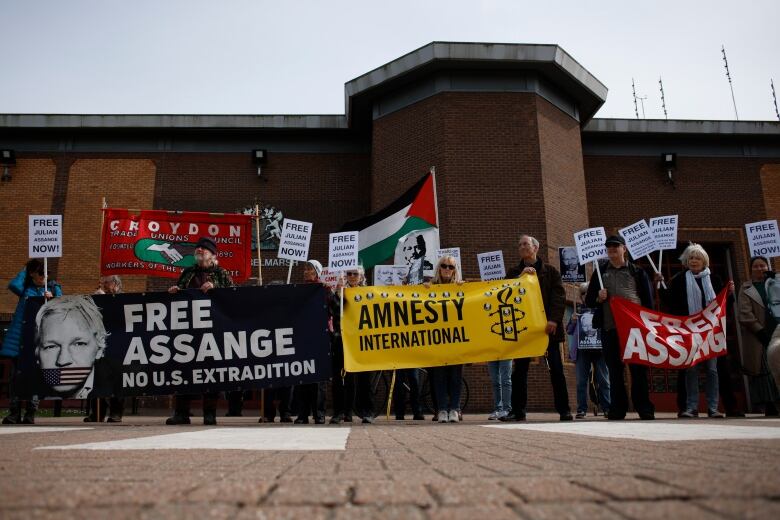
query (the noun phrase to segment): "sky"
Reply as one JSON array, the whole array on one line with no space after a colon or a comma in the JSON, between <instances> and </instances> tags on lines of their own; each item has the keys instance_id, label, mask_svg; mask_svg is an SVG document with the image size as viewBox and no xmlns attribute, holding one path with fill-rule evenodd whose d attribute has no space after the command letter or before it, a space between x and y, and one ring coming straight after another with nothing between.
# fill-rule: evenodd
<instances>
[{"instance_id":1,"label":"sky","mask_svg":"<svg viewBox=\"0 0 780 520\"><path fill-rule=\"evenodd\" d=\"M770 78L780 91L780 30L780 0L720 1L652 0L641 3L626 0L584 1L448 1L233 0L0 0L0 49L4 57L0 72L0 113L141 114L344 114L344 83L433 41L447 41L558 44L609 89L607 100L595 117L635 118L632 77L645 108L639 105L639 118L663 118L658 80L663 79L668 119L733 120L735 113L720 47L726 46L739 120L777 120L770 87Z\"/></svg>"}]
</instances>

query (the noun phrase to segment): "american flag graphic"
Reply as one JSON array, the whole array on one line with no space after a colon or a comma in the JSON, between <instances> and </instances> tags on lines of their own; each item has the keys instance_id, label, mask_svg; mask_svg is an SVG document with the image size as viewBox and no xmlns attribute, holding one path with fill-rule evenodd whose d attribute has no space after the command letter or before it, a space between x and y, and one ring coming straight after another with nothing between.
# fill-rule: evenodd
<instances>
[{"instance_id":1,"label":"american flag graphic","mask_svg":"<svg viewBox=\"0 0 780 520\"><path fill-rule=\"evenodd\" d=\"M73 384L81 383L88 376L92 369L92 367L64 367L66 368L43 369L43 375L45 383L50 386Z\"/></svg>"}]
</instances>

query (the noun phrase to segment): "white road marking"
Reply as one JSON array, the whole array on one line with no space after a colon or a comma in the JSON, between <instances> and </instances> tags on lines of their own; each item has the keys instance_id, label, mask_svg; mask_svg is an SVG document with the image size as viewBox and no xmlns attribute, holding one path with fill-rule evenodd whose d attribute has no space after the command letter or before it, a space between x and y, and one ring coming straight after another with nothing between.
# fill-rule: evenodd
<instances>
[{"instance_id":1,"label":"white road marking","mask_svg":"<svg viewBox=\"0 0 780 520\"><path fill-rule=\"evenodd\" d=\"M731 439L780 439L780 427L758 426L746 426L743 421L732 425L728 420L721 424L702 424L635 421L620 422L614 421L595 421L591 422L557 423L482 425L487 428L537 431L555 433L564 433L607 438L634 439L653 441L724 440ZM760 420L761 423L776 423L780 420Z\"/></svg>"},{"instance_id":2,"label":"white road marking","mask_svg":"<svg viewBox=\"0 0 780 520\"><path fill-rule=\"evenodd\" d=\"M60 432L68 431L87 430L94 429L87 427L48 427L42 426L38 427L34 426L2 426L0 429L0 435L8 434L31 433L37 433Z\"/></svg>"},{"instance_id":3,"label":"white road marking","mask_svg":"<svg viewBox=\"0 0 780 520\"><path fill-rule=\"evenodd\" d=\"M345 450L350 428L323 428L290 427L286 428L220 428L111 441L66 445L40 447L35 449L117 450L197 449L221 449L275 451L308 450Z\"/></svg>"}]
</instances>

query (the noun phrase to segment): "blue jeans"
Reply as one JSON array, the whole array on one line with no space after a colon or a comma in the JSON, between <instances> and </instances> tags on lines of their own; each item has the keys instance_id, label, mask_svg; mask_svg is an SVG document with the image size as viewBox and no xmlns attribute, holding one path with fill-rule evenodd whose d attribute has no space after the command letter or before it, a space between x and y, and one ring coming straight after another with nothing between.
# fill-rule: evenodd
<instances>
[{"instance_id":1,"label":"blue jeans","mask_svg":"<svg viewBox=\"0 0 780 520\"><path fill-rule=\"evenodd\" d=\"M461 384L463 365L451 365L433 368L433 379L438 407L438 411L460 411Z\"/></svg>"},{"instance_id":2,"label":"blue jeans","mask_svg":"<svg viewBox=\"0 0 780 520\"><path fill-rule=\"evenodd\" d=\"M588 393L591 371L591 367L595 365L595 378L599 396L598 397L599 409L604 412L608 412L610 407L610 391L609 374L605 359L600 349L589 350L583 349L577 351L576 367L577 413L581 412L586 413L588 409Z\"/></svg>"},{"instance_id":3,"label":"blue jeans","mask_svg":"<svg viewBox=\"0 0 780 520\"><path fill-rule=\"evenodd\" d=\"M511 409L511 399L512 385L511 378L512 360L501 360L499 361L491 361L487 363L489 373L492 383L494 402L494 411L499 412L505 411L510 413Z\"/></svg>"},{"instance_id":4,"label":"blue jeans","mask_svg":"<svg viewBox=\"0 0 780 520\"><path fill-rule=\"evenodd\" d=\"M698 368L701 366L705 367L706 375L705 391L708 411L717 411L718 407L719 389L719 385L717 367L717 358L713 358L704 361L693 367L685 370L685 379L687 399L687 409L690 411L698 411L699 401Z\"/></svg>"}]
</instances>

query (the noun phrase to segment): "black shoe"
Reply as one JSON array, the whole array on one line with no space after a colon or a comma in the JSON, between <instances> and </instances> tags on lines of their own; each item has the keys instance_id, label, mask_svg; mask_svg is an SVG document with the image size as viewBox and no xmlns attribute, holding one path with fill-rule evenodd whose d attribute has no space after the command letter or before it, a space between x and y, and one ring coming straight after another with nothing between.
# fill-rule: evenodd
<instances>
[{"instance_id":1,"label":"black shoe","mask_svg":"<svg viewBox=\"0 0 780 520\"><path fill-rule=\"evenodd\" d=\"M280 422L283 423L293 423L293 420L291 416L283 416L280 418Z\"/></svg>"},{"instance_id":2,"label":"black shoe","mask_svg":"<svg viewBox=\"0 0 780 520\"><path fill-rule=\"evenodd\" d=\"M35 417L34 413L26 413L23 418L22 421L23 424L34 424L35 422Z\"/></svg>"},{"instance_id":3,"label":"black shoe","mask_svg":"<svg viewBox=\"0 0 780 520\"><path fill-rule=\"evenodd\" d=\"M308 417L304 418L299 418L301 417L294 419L294 424L309 424L309 420Z\"/></svg>"},{"instance_id":4,"label":"black shoe","mask_svg":"<svg viewBox=\"0 0 780 520\"><path fill-rule=\"evenodd\" d=\"M2 423L3 424L20 424L22 420L21 418L21 414L10 414L3 418Z\"/></svg>"},{"instance_id":5,"label":"black shoe","mask_svg":"<svg viewBox=\"0 0 780 520\"><path fill-rule=\"evenodd\" d=\"M362 418L362 423L365 424L373 424L374 420L373 418L369 416L366 416Z\"/></svg>"},{"instance_id":6,"label":"black shoe","mask_svg":"<svg viewBox=\"0 0 780 520\"><path fill-rule=\"evenodd\" d=\"M121 415L117 415L113 414L115 415L109 415L109 416L106 420L106 422L111 423L121 423L122 421L122 417Z\"/></svg>"},{"instance_id":7,"label":"black shoe","mask_svg":"<svg viewBox=\"0 0 780 520\"><path fill-rule=\"evenodd\" d=\"M425 420L425 418L423 414L416 414L413 416L413 420L418 421Z\"/></svg>"},{"instance_id":8,"label":"black shoe","mask_svg":"<svg viewBox=\"0 0 780 520\"><path fill-rule=\"evenodd\" d=\"M727 418L742 418L746 417L745 413L738 411L729 411L725 414Z\"/></svg>"},{"instance_id":9,"label":"black shoe","mask_svg":"<svg viewBox=\"0 0 780 520\"><path fill-rule=\"evenodd\" d=\"M607 415L607 419L610 420L624 420L625 418L625 414L619 414L615 412L610 411Z\"/></svg>"},{"instance_id":10,"label":"black shoe","mask_svg":"<svg viewBox=\"0 0 780 520\"><path fill-rule=\"evenodd\" d=\"M498 419L502 422L506 422L519 421L521 422L526 420L526 415L525 413L521 413L517 414L513 412L501 418Z\"/></svg>"},{"instance_id":11,"label":"black shoe","mask_svg":"<svg viewBox=\"0 0 780 520\"><path fill-rule=\"evenodd\" d=\"M203 418L203 424L212 426L217 424L216 415L217 414L205 414Z\"/></svg>"},{"instance_id":12,"label":"black shoe","mask_svg":"<svg viewBox=\"0 0 780 520\"><path fill-rule=\"evenodd\" d=\"M323 417L316 417L314 420L314 424L319 424L317 425L325 424L325 418Z\"/></svg>"},{"instance_id":13,"label":"black shoe","mask_svg":"<svg viewBox=\"0 0 780 520\"><path fill-rule=\"evenodd\" d=\"M180 425L191 424L190 418L188 416L174 415L166 419L166 425Z\"/></svg>"},{"instance_id":14,"label":"black shoe","mask_svg":"<svg viewBox=\"0 0 780 520\"><path fill-rule=\"evenodd\" d=\"M653 411L648 413L639 413L639 416L641 420L655 420L655 416Z\"/></svg>"},{"instance_id":15,"label":"black shoe","mask_svg":"<svg viewBox=\"0 0 780 520\"><path fill-rule=\"evenodd\" d=\"M97 420L95 416L89 415L85 417L84 416L83 422L87 423L96 422L97 422Z\"/></svg>"},{"instance_id":16,"label":"black shoe","mask_svg":"<svg viewBox=\"0 0 780 520\"><path fill-rule=\"evenodd\" d=\"M573 419L573 417L571 413L569 412L567 412L563 414L560 414L560 421L572 421Z\"/></svg>"},{"instance_id":17,"label":"black shoe","mask_svg":"<svg viewBox=\"0 0 780 520\"><path fill-rule=\"evenodd\" d=\"M405 416L403 415L396 415L395 418L395 420L401 420L401 421L405 420Z\"/></svg>"},{"instance_id":18,"label":"black shoe","mask_svg":"<svg viewBox=\"0 0 780 520\"><path fill-rule=\"evenodd\" d=\"M348 423L352 423L353 421L353 416L351 415L347 415L343 417L343 422Z\"/></svg>"},{"instance_id":19,"label":"black shoe","mask_svg":"<svg viewBox=\"0 0 780 520\"><path fill-rule=\"evenodd\" d=\"M330 419L329 424L341 424L342 422L342 417L340 416L334 416Z\"/></svg>"}]
</instances>

